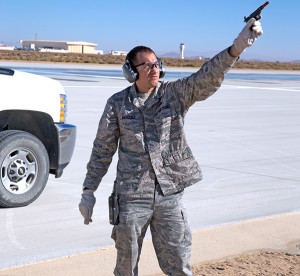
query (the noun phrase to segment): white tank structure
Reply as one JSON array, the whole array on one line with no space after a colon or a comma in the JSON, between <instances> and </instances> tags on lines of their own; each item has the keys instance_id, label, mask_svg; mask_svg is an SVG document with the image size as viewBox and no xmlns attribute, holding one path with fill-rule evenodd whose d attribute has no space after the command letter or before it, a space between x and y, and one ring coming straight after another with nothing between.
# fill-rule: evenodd
<instances>
[{"instance_id":1,"label":"white tank structure","mask_svg":"<svg viewBox=\"0 0 300 276\"><path fill-rule=\"evenodd\" d=\"M183 54L185 46L184 43L181 43L180 46L180 58L183 59L184 59L184 52Z\"/></svg>"}]
</instances>

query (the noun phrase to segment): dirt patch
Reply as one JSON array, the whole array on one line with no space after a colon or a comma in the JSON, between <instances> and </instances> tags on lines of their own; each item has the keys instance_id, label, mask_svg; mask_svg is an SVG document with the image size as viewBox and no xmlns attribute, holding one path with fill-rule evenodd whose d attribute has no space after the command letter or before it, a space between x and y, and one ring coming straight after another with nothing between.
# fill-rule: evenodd
<instances>
[{"instance_id":1,"label":"dirt patch","mask_svg":"<svg viewBox=\"0 0 300 276\"><path fill-rule=\"evenodd\" d=\"M193 267L193 276L219 275L234 276L240 275L247 276L276 276L274 275L287 276L285 275L293 276L300 275L300 255L291 254L284 252L257 252L250 254L244 254L234 258L212 264L206 264L198 265ZM300 247L298 244L297 247Z\"/></svg>"}]
</instances>

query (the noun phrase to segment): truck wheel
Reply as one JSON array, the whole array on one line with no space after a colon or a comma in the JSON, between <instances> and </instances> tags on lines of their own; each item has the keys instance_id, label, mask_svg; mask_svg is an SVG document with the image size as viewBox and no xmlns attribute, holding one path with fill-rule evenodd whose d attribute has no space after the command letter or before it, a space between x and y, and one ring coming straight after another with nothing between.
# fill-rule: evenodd
<instances>
[{"instance_id":1,"label":"truck wheel","mask_svg":"<svg viewBox=\"0 0 300 276\"><path fill-rule=\"evenodd\" d=\"M15 130L0 131L0 164L1 168L0 187L0 207L16 207L25 206L29 204L39 197L46 185L49 173L49 159L48 154L42 142L37 137L26 132Z\"/></svg>"}]
</instances>

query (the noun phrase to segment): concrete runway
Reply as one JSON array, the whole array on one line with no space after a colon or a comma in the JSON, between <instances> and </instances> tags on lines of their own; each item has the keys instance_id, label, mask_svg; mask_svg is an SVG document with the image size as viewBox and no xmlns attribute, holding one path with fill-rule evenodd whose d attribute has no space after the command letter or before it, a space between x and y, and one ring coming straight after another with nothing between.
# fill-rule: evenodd
<instances>
[{"instance_id":1,"label":"concrete runway","mask_svg":"<svg viewBox=\"0 0 300 276\"><path fill-rule=\"evenodd\" d=\"M300 143L300 81L280 80L225 80L219 91L206 101L196 103L190 110L186 118L185 130L191 147L203 171L204 179L199 183L185 190L185 203L193 231L231 223L283 214L300 212ZM108 222L107 199L111 191L116 169L116 155L96 194L97 201L92 224L85 226L77 208L80 198L81 188L100 116L108 97L129 85L124 79L65 76L55 76L65 88L68 94L68 122L77 125L78 131L75 151L70 165L66 168L62 177L58 179L50 176L46 189L37 201L27 207L12 209L0 209L0 270L12 267L61 257L111 246L113 242L110 236L112 227Z\"/></svg>"}]
</instances>

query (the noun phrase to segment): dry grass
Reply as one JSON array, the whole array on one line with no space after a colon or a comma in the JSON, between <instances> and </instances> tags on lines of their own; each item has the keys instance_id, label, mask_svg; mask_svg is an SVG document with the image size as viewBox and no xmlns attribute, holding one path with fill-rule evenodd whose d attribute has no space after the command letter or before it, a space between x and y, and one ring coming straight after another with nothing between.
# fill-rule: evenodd
<instances>
[{"instance_id":1,"label":"dry grass","mask_svg":"<svg viewBox=\"0 0 300 276\"><path fill-rule=\"evenodd\" d=\"M0 53L0 61L15 61L38 62L46 62L69 63L94 64L109 64L120 65L124 63L125 57L123 56L102 55L88 54L60 53L48 53L29 51L10 51L2 50ZM235 64L234 68L238 69L242 69L283 70L300 70L300 63L274 62L263 62L243 61L239 61ZM197 68L201 67L206 60L189 59L167 58L161 58L165 66L176 67L184 67Z\"/></svg>"}]
</instances>

